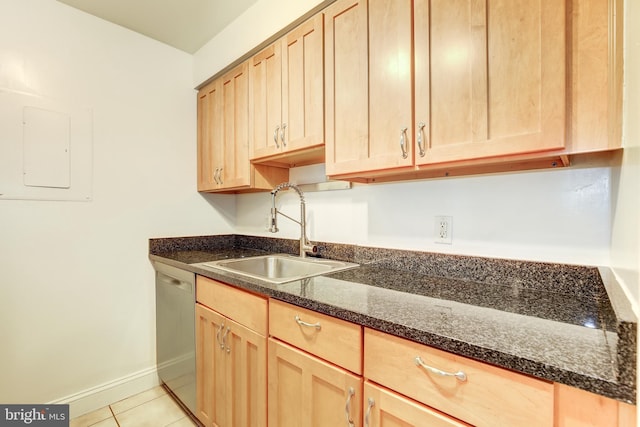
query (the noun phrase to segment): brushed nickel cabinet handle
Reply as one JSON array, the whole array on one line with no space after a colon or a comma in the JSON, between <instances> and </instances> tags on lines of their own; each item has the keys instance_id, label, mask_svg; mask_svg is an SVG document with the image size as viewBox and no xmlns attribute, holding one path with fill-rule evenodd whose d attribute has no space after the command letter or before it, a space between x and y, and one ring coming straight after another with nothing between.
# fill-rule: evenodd
<instances>
[{"instance_id":1,"label":"brushed nickel cabinet handle","mask_svg":"<svg viewBox=\"0 0 640 427\"><path fill-rule=\"evenodd\" d=\"M450 376L454 377L460 381L463 382L467 380L467 376L465 372L460 371L453 373L444 371L437 368L426 365L423 361L420 356L416 356L414 360L416 365L423 368L428 371L441 376Z\"/></svg>"},{"instance_id":2,"label":"brushed nickel cabinet handle","mask_svg":"<svg viewBox=\"0 0 640 427\"><path fill-rule=\"evenodd\" d=\"M401 149L402 153L402 158L405 159L408 157L408 152L406 148L406 131L409 128L405 127L401 129L400 144Z\"/></svg>"},{"instance_id":3,"label":"brushed nickel cabinet handle","mask_svg":"<svg viewBox=\"0 0 640 427\"><path fill-rule=\"evenodd\" d=\"M422 122L418 124L418 128L417 143L419 149L419 153L420 157L424 157L426 152L425 151L425 146L423 143L424 133L424 129L426 125L424 122Z\"/></svg>"},{"instance_id":4,"label":"brushed nickel cabinet handle","mask_svg":"<svg viewBox=\"0 0 640 427\"><path fill-rule=\"evenodd\" d=\"M369 427L370 425L369 423L371 411L372 408L375 404L375 400L372 398L368 398L368 402L367 409L365 416L365 427Z\"/></svg>"},{"instance_id":5,"label":"brushed nickel cabinet handle","mask_svg":"<svg viewBox=\"0 0 640 427\"><path fill-rule=\"evenodd\" d=\"M280 148L280 146L278 142L278 134L280 127L281 126L276 126L276 127L273 134L273 139L275 143L277 148Z\"/></svg>"},{"instance_id":6,"label":"brushed nickel cabinet handle","mask_svg":"<svg viewBox=\"0 0 640 427\"><path fill-rule=\"evenodd\" d=\"M227 327L227 328L223 336L222 337L222 343L221 347L223 350L226 349L226 353L230 353L230 348L227 344L226 342L227 336L230 331L230 327Z\"/></svg>"},{"instance_id":7,"label":"brushed nickel cabinet handle","mask_svg":"<svg viewBox=\"0 0 640 427\"><path fill-rule=\"evenodd\" d=\"M318 330L322 329L321 328L321 326L320 322L315 323L313 324L306 322L302 321L298 315L295 315L294 319L298 325L306 327L312 327Z\"/></svg>"},{"instance_id":8,"label":"brushed nickel cabinet handle","mask_svg":"<svg viewBox=\"0 0 640 427\"><path fill-rule=\"evenodd\" d=\"M282 125L280 136L281 134L281 141L283 145L283 147L286 147L287 145L285 138L285 132L287 125L288 124L284 123Z\"/></svg>"},{"instance_id":9,"label":"brushed nickel cabinet handle","mask_svg":"<svg viewBox=\"0 0 640 427\"><path fill-rule=\"evenodd\" d=\"M351 410L351 403L352 399L355 394L355 391L353 387L350 387L348 391L348 395L347 400L345 406L345 410L347 422L348 427L354 427L354 423L352 419L350 414Z\"/></svg>"},{"instance_id":10,"label":"brushed nickel cabinet handle","mask_svg":"<svg viewBox=\"0 0 640 427\"><path fill-rule=\"evenodd\" d=\"M216 334L216 339L221 349L224 349L224 345L221 340L220 335L221 332L224 327L224 322L221 322L220 326Z\"/></svg>"}]
</instances>

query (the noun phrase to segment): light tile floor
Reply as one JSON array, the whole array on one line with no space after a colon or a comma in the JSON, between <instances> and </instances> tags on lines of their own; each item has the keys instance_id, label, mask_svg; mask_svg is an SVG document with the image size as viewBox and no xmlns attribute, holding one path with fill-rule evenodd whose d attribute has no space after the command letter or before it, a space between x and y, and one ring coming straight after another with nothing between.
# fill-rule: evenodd
<instances>
[{"instance_id":1,"label":"light tile floor","mask_svg":"<svg viewBox=\"0 0 640 427\"><path fill-rule=\"evenodd\" d=\"M146 391L71 420L70 427L175 427L192 427L196 425L166 391L163 387L158 386Z\"/></svg>"}]
</instances>

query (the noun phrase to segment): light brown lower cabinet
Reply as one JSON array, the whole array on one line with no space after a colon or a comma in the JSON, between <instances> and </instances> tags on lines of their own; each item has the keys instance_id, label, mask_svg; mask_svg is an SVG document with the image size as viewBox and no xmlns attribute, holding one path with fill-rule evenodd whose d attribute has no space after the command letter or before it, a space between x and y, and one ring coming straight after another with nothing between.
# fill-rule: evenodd
<instances>
[{"instance_id":1,"label":"light brown lower cabinet","mask_svg":"<svg viewBox=\"0 0 640 427\"><path fill-rule=\"evenodd\" d=\"M364 390L364 427L419 427L423 426L438 427L467 427L470 425L449 417L430 408L420 404L401 395L371 383L365 381Z\"/></svg>"},{"instance_id":2,"label":"light brown lower cabinet","mask_svg":"<svg viewBox=\"0 0 640 427\"><path fill-rule=\"evenodd\" d=\"M365 328L347 322L271 299L268 304L266 298L199 276L196 315L197 418L207 427L326 427L501 426L588 427L636 427L636 407L568 386L542 380L452 354L385 333ZM354 356L363 360L353 364Z\"/></svg>"},{"instance_id":3,"label":"light brown lower cabinet","mask_svg":"<svg viewBox=\"0 0 640 427\"><path fill-rule=\"evenodd\" d=\"M268 351L269 367L269 392L268 415L269 426L288 427L314 426L319 427L362 426L362 378L345 370L269 337Z\"/></svg>"},{"instance_id":4,"label":"light brown lower cabinet","mask_svg":"<svg viewBox=\"0 0 640 427\"><path fill-rule=\"evenodd\" d=\"M266 427L267 377L267 338L200 304L196 304L196 357L197 389L197 417L206 427Z\"/></svg>"},{"instance_id":5,"label":"light brown lower cabinet","mask_svg":"<svg viewBox=\"0 0 640 427\"><path fill-rule=\"evenodd\" d=\"M572 387L555 383L555 427L636 427L637 421L636 406L624 403Z\"/></svg>"},{"instance_id":6,"label":"light brown lower cabinet","mask_svg":"<svg viewBox=\"0 0 640 427\"><path fill-rule=\"evenodd\" d=\"M371 329L365 327L364 338L364 377L456 418L477 426L515 426L540 427L553 425L554 395L553 383L541 380L469 359Z\"/></svg>"}]
</instances>

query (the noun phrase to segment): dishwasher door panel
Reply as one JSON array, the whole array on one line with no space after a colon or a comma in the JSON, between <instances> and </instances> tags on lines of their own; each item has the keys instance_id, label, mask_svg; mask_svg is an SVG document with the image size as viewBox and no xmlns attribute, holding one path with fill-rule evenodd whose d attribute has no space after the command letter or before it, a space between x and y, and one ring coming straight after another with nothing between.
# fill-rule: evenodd
<instances>
[{"instance_id":1,"label":"dishwasher door panel","mask_svg":"<svg viewBox=\"0 0 640 427\"><path fill-rule=\"evenodd\" d=\"M195 274L159 263L155 263L156 273L156 342L158 375L162 381L182 402L192 413L196 413L195 334Z\"/></svg>"}]
</instances>

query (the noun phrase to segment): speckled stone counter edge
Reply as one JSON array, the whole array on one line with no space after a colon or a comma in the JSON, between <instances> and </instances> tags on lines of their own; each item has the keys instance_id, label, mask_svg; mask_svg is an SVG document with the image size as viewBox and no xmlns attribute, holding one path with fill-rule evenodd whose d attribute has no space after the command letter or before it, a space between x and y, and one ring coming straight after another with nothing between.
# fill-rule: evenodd
<instances>
[{"instance_id":1,"label":"speckled stone counter edge","mask_svg":"<svg viewBox=\"0 0 640 427\"><path fill-rule=\"evenodd\" d=\"M617 331L619 336L618 355L619 378L633 378L632 382L614 384L565 371L494 351L480 348L461 342L440 342L444 338L409 330L396 331L399 325L379 325L380 321L376 319L353 318L354 314L337 312L330 307L316 307L313 301L303 301L288 294L270 295L298 305L313 309L367 326L387 331L412 340L474 358L487 361L522 372L571 385L590 391L635 404L636 346L637 320L631 309L630 305L609 269L561 264L485 258L339 244L313 242L319 244L321 257L367 264L382 268L417 272L421 274L487 283L497 283L585 297L610 299L618 320ZM220 235L157 239L149 239L149 254L156 255L185 251L211 251L238 248L257 250L273 253L284 253L297 254L298 240L238 235ZM249 289L259 292L263 290L248 283L243 284Z\"/></svg>"}]
</instances>

